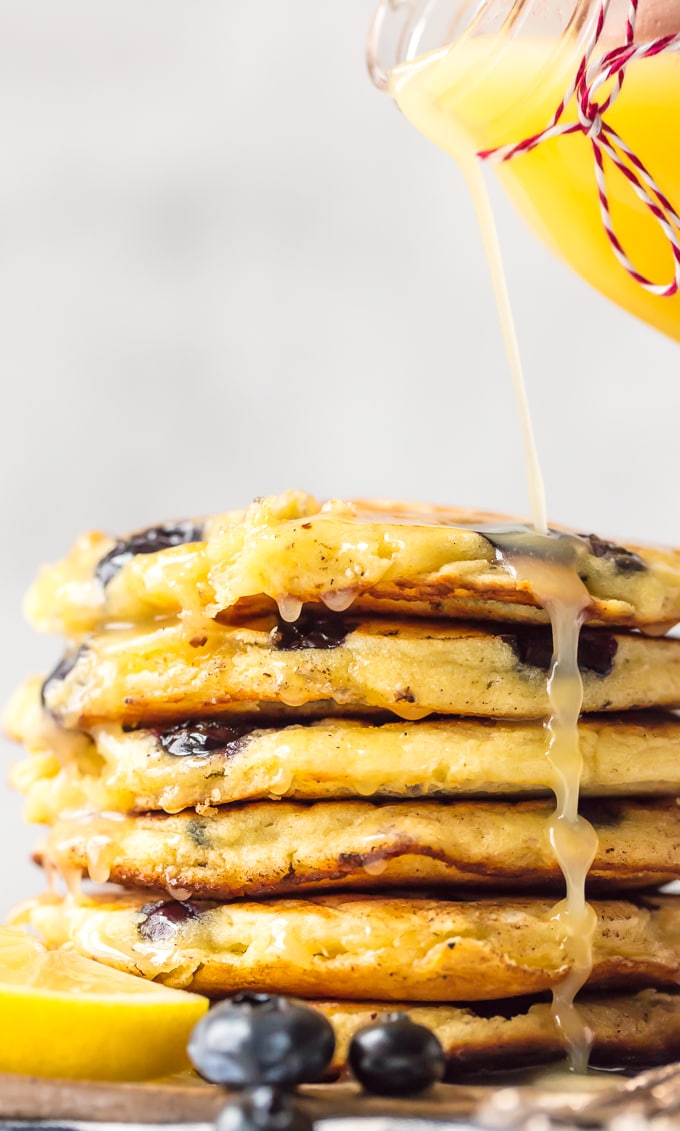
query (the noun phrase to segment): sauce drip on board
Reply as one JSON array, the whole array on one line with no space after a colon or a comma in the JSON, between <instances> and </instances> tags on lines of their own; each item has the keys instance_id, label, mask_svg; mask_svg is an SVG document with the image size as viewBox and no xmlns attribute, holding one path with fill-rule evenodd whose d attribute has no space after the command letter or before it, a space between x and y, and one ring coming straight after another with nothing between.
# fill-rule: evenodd
<instances>
[{"instance_id":1,"label":"sauce drip on board","mask_svg":"<svg viewBox=\"0 0 680 1131\"><path fill-rule=\"evenodd\" d=\"M519 414L524 447L528 491L534 527L481 530L495 546L498 556L520 581L528 583L550 618L553 638L553 657L548 683L550 715L546 722L547 755L555 772L556 809L550 822L550 840L565 881L566 895L553 911L562 926L571 967L568 977L553 991L553 1016L568 1052L572 1070L586 1072L593 1037L575 1003L575 996L590 978L595 917L585 898L585 882L598 845L595 830L578 812L582 759L579 747L578 722L584 693L578 665L578 644L581 627L590 607L590 597L578 574L578 539L547 530L545 492L533 431L517 338L492 209L475 147L450 108L437 70L452 54L450 48L397 67L390 78L390 91L403 112L423 133L454 156L466 178L476 212L488 262ZM432 72L434 76L438 98L433 97Z\"/></svg>"}]
</instances>

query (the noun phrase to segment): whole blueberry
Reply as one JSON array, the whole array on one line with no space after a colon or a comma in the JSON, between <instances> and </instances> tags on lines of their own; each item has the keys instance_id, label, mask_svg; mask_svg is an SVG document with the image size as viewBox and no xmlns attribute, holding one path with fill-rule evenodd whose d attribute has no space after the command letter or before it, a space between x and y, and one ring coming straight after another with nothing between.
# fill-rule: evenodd
<instances>
[{"instance_id":1,"label":"whole blueberry","mask_svg":"<svg viewBox=\"0 0 680 1131\"><path fill-rule=\"evenodd\" d=\"M313 1131L313 1123L299 1108L289 1093L267 1086L261 1086L257 1088L247 1090L232 1099L219 1114L216 1125L216 1131Z\"/></svg>"},{"instance_id":2,"label":"whole blueberry","mask_svg":"<svg viewBox=\"0 0 680 1131\"><path fill-rule=\"evenodd\" d=\"M307 1006L276 995L241 993L211 1009L194 1029L188 1045L189 1056L198 1072L210 1082L236 1088L269 1085L295 1086L300 1083L318 1080L330 1064L335 1046L333 1028L325 1017Z\"/></svg>"},{"instance_id":3,"label":"whole blueberry","mask_svg":"<svg viewBox=\"0 0 680 1131\"><path fill-rule=\"evenodd\" d=\"M404 1013L386 1014L375 1023L358 1031L351 1040L348 1057L352 1072L366 1090L383 1095L404 1095L421 1091L443 1078L445 1070L445 1057L441 1043L431 1030L414 1022Z\"/></svg>"},{"instance_id":4,"label":"whole blueberry","mask_svg":"<svg viewBox=\"0 0 680 1131\"><path fill-rule=\"evenodd\" d=\"M164 524L139 531L124 539L119 539L108 553L100 559L95 569L95 576L105 587L134 555L155 553L176 546L202 540L203 536L202 527L193 521L184 521L174 524Z\"/></svg>"}]
</instances>

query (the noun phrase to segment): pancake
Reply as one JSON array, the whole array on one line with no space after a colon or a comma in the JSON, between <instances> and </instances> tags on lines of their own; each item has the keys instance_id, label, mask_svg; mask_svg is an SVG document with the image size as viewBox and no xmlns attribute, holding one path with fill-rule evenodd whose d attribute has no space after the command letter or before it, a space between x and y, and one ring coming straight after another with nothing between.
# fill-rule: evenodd
<instances>
[{"instance_id":1,"label":"pancake","mask_svg":"<svg viewBox=\"0 0 680 1131\"><path fill-rule=\"evenodd\" d=\"M448 1075L452 1077L459 1072L516 1068L544 1063L564 1057L564 1047L551 1015L550 1005L545 1002L529 1002L510 999L481 1006L415 1005L407 1002L390 1004L389 1009L407 1012L412 1020L433 1030L441 1042L446 1058ZM680 1056L680 996L647 989L635 994L583 994L577 999L580 1013L594 1037L591 1064L603 1067L642 1067L666 1063ZM358 1030L377 1021L385 1013L385 1002L320 1001L312 1004L332 1022L336 1037L336 1047L332 1068L336 1073L345 1068L350 1040Z\"/></svg>"},{"instance_id":2,"label":"pancake","mask_svg":"<svg viewBox=\"0 0 680 1131\"><path fill-rule=\"evenodd\" d=\"M499 559L493 541L495 529L516 525L519 520L484 512L382 501L320 503L300 491L257 500L250 508L209 519L150 528L118 541L97 533L83 537L63 561L44 570L27 598L27 614L37 627L78 637L113 620L137 622L190 610L212 617L230 610L267 611L267 605L277 600L286 614L295 616L296 603L325 602L334 610L355 602L359 610L391 615L460 616L469 619L546 621L535 592ZM680 553L674 550L620 546L591 534L576 536L571 545L576 566L592 597L590 622L634 627L667 628L680 619Z\"/></svg>"},{"instance_id":3,"label":"pancake","mask_svg":"<svg viewBox=\"0 0 680 1131\"><path fill-rule=\"evenodd\" d=\"M88 873L97 883L110 879L131 887L176 890L187 896L224 900L341 887L383 889L398 886L442 885L450 890L467 887L561 892L564 882L551 845L549 823L554 811L553 802L404 802L382 805L364 801L314 803L262 802L222 808L209 817L189 812L173 816L154 814L127 818L110 814L80 814L57 822L38 856L64 873ZM680 806L673 800L651 803L607 800L581 803L581 812L596 828L600 846L589 874L590 890L661 885L680 878Z\"/></svg>"},{"instance_id":4,"label":"pancake","mask_svg":"<svg viewBox=\"0 0 680 1131\"><path fill-rule=\"evenodd\" d=\"M391 621L315 613L302 616L295 625L265 617L246 626L225 626L211 622L200 635L193 635L179 618L144 628L111 630L96 634L59 664L44 685L44 705L63 726L86 729L99 722L143 723L247 713L287 716L386 711L414 720L432 713L538 718L548 715L547 676L552 654L551 631L543 626L482 626L450 621ZM604 630L584 629L580 636L579 657L584 689L584 712L680 704L680 639L651 639L638 634L614 634Z\"/></svg>"},{"instance_id":5,"label":"pancake","mask_svg":"<svg viewBox=\"0 0 680 1131\"><path fill-rule=\"evenodd\" d=\"M237 801L285 797L302 800L360 797L407 798L426 796L518 796L548 793L554 784L552 767L545 755L546 735L542 723L468 718L441 718L414 723L329 719L262 729L252 721L184 723L163 731L144 729L128 731L115 724L94 727L93 737L61 729L40 706L39 681L33 679L16 693L5 720L11 736L25 745L31 756L12 767L12 783L25 795L27 820L52 824L63 811L94 810L123 812L157 810L176 812L189 808L204 809ZM680 720L667 712L646 712L584 716L578 725L582 763L581 796L651 795L680 794Z\"/></svg>"},{"instance_id":6,"label":"pancake","mask_svg":"<svg viewBox=\"0 0 680 1131\"><path fill-rule=\"evenodd\" d=\"M460 903L432 897L341 895L255 902L218 903L151 899L148 892L99 894L79 900L49 896L28 902L13 919L37 929L50 947L68 944L80 953L114 967L168 984L220 996L242 990L345 999L448 1001L488 1000L542 992L560 983L570 971L569 947L550 900L511 898ZM597 919L589 988L662 988L675 985L680 977L680 897L644 896L633 901L609 900L593 903Z\"/></svg>"}]
</instances>

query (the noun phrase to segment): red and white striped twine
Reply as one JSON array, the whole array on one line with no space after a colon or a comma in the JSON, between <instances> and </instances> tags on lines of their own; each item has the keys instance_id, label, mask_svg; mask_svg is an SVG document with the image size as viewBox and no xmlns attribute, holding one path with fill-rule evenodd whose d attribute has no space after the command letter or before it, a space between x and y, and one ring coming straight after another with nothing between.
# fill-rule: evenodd
<instances>
[{"instance_id":1,"label":"red and white striped twine","mask_svg":"<svg viewBox=\"0 0 680 1131\"><path fill-rule=\"evenodd\" d=\"M615 256L629 275L649 293L660 296L672 296L680 291L680 216L644 165L623 140L604 120L604 115L619 95L624 82L626 69L633 61L680 49L680 34L669 34L645 43L634 45L634 32L639 0L629 0L624 44L609 51L596 61L591 61L604 26L610 0L601 0L596 23L574 79L549 123L542 131L517 143L478 152L480 159L503 162L529 152L549 138L580 132L590 139L593 150L595 174L602 222ZM639 272L625 251L614 229L609 204L604 167L605 157L609 158L613 165L626 179L657 222L667 238L674 262L673 280L667 284L654 283ZM561 121L567 106L575 98L578 120L570 124ZM599 90L611 80L613 84L608 95L598 104L596 97ZM677 144L669 137L669 145Z\"/></svg>"}]
</instances>

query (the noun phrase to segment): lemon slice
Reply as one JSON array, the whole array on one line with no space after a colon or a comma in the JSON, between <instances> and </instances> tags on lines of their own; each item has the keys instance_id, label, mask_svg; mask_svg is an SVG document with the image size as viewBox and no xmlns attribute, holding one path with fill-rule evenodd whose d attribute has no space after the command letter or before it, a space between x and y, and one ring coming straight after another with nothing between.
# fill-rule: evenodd
<instances>
[{"instance_id":1,"label":"lemon slice","mask_svg":"<svg viewBox=\"0 0 680 1131\"><path fill-rule=\"evenodd\" d=\"M163 986L107 967L68 951L48 951L35 939L18 928L0 928L0 1073L16 1073L35 1076L126 1081L156 1078L189 1068L186 1046L191 1030L209 1006L205 997Z\"/></svg>"}]
</instances>

